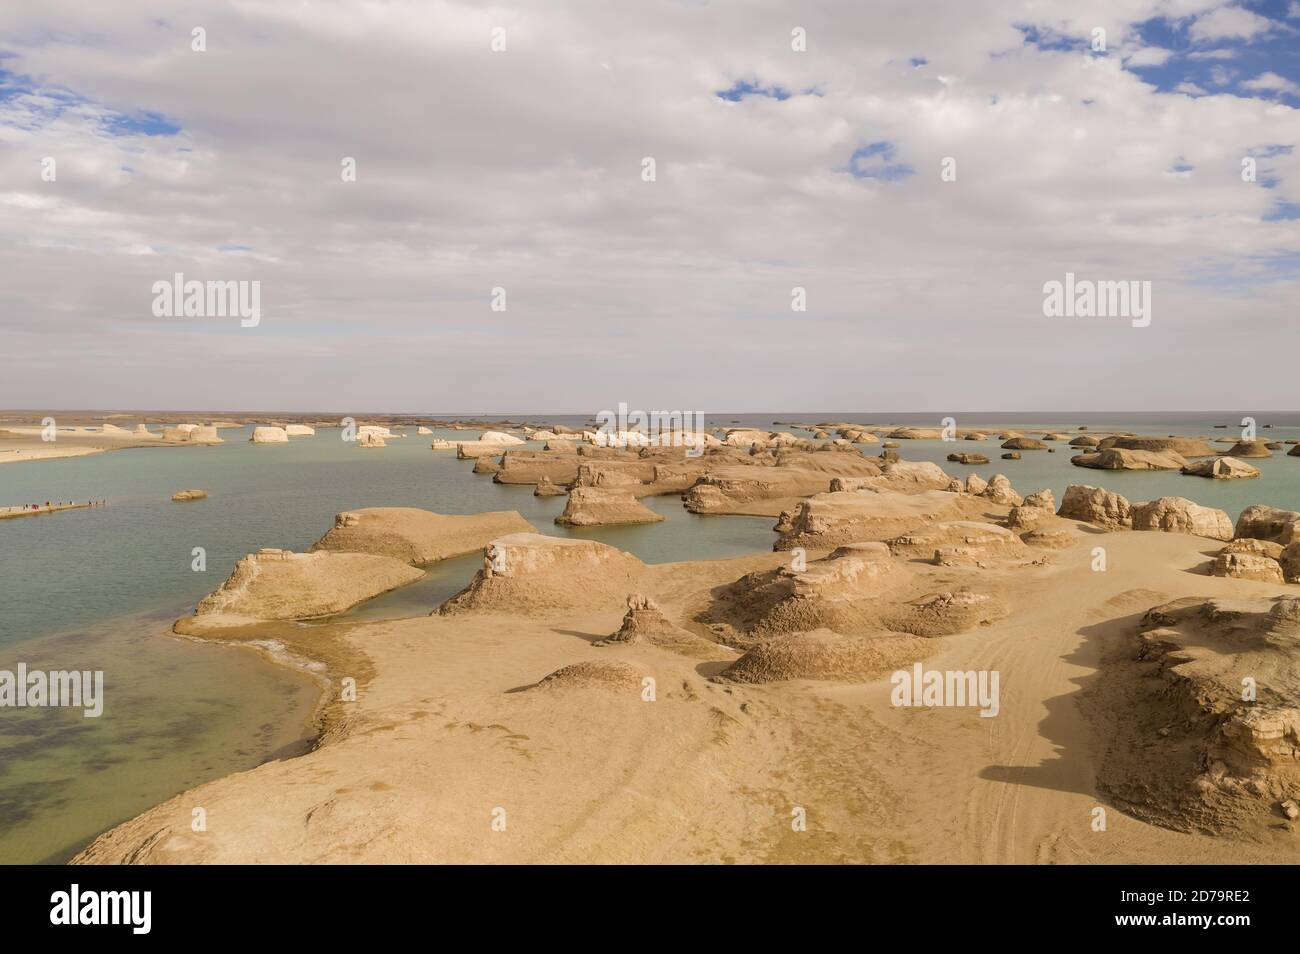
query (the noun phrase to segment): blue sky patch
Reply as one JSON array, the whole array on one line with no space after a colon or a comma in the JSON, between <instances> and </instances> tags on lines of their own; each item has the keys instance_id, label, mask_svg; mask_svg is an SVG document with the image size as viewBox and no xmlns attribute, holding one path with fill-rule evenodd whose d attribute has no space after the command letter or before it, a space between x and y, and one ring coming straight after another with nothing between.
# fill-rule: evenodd
<instances>
[{"instance_id":1,"label":"blue sky patch","mask_svg":"<svg viewBox=\"0 0 1300 954\"><path fill-rule=\"evenodd\" d=\"M761 96L783 101L791 97L791 92L777 85L763 86L758 83L744 80L737 80L729 89L716 91L715 95L722 99L732 102L738 102L749 96Z\"/></svg>"},{"instance_id":2,"label":"blue sky patch","mask_svg":"<svg viewBox=\"0 0 1300 954\"><path fill-rule=\"evenodd\" d=\"M914 174L914 170L905 163L894 162L897 152L896 145L885 140L858 147L851 155L846 169L854 178L893 181L905 178Z\"/></svg>"},{"instance_id":3,"label":"blue sky patch","mask_svg":"<svg viewBox=\"0 0 1300 954\"><path fill-rule=\"evenodd\" d=\"M1297 21L1288 17L1290 0L1247 0L1234 6L1271 21L1267 30L1249 39L1233 36L1213 38L1197 34L1197 18L1167 19L1162 17L1135 24L1135 30L1143 45L1169 51L1171 55L1162 63L1138 64L1126 63L1125 67L1162 92L1176 92L1194 96L1221 94L1272 100L1300 108L1300 45L1297 41Z\"/></svg>"},{"instance_id":4,"label":"blue sky patch","mask_svg":"<svg viewBox=\"0 0 1300 954\"><path fill-rule=\"evenodd\" d=\"M122 136L140 134L150 136L174 136L180 132L181 127L160 114L151 112L142 112L134 115L119 114L105 119L103 125L111 134Z\"/></svg>"},{"instance_id":5,"label":"blue sky patch","mask_svg":"<svg viewBox=\"0 0 1300 954\"><path fill-rule=\"evenodd\" d=\"M1273 222L1278 221L1286 221L1300 219L1300 203L1279 199L1269 211L1262 216L1263 221Z\"/></svg>"},{"instance_id":6,"label":"blue sky patch","mask_svg":"<svg viewBox=\"0 0 1300 954\"><path fill-rule=\"evenodd\" d=\"M120 112L63 87L41 85L31 77L0 68L0 103L8 103L23 97L28 99L18 107L26 112L29 122L22 125L26 128L35 128L58 119L65 109L85 105L96 106L108 113L101 120L101 128L108 134L114 136L146 135L151 136L174 136L181 132L182 126L159 113L150 111L137 111L129 114ZM0 54L0 61L8 57Z\"/></svg>"}]
</instances>

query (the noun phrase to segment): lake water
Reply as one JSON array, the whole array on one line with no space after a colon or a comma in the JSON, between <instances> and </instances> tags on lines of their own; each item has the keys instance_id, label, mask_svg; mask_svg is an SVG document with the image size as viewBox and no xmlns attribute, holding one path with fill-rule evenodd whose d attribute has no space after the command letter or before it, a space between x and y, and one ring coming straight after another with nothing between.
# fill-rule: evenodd
<instances>
[{"instance_id":1,"label":"lake water","mask_svg":"<svg viewBox=\"0 0 1300 954\"><path fill-rule=\"evenodd\" d=\"M668 519L653 525L575 530L553 525L565 498L534 498L531 487L506 487L469 472L472 463L429 449L430 435L395 438L384 449L362 450L330 428L283 445L252 445L245 428L221 431L226 443L212 447L144 448L55 461L0 466L0 506L28 501L106 499L106 507L0 522L0 671L24 662L31 668L105 670L105 716L86 720L79 710L0 709L0 862L62 861L97 833L189 787L303 748L319 690L313 681L247 652L168 637L170 623L223 581L239 558L264 546L303 550L329 529L338 511L369 506L410 506L446 513L517 510L543 533L599 539L652 563L723 558L770 549L775 539L770 518L701 517L686 512L675 495L645 501ZM951 473L1006 474L1022 494L1049 487L1059 499L1070 482L1105 486L1135 501L1176 494L1228 511L1232 517L1252 502L1300 510L1300 457L1251 460L1263 475L1250 481L1214 481L1166 472L1120 473L1079 469L1069 464L1072 448L1023 452L1020 461L1002 461L996 439L983 442L903 441L900 451L907 459L936 461ZM1074 431L1128 430L1147 435L1236 437L1244 413L1256 418L1266 439L1300 438L1300 415L1224 411L1215 415L953 414L959 426ZM362 619L423 615L464 586L482 561L472 554L434 566L423 580L372 601L350 614ZM774 421L844 421L938 427L944 414L811 413L709 416L709 425L775 428ZM968 468L945 460L953 451L982 452L991 464ZM210 498L186 504L170 502L171 493L186 487L204 488ZM207 572L191 570L195 546L206 550ZM579 427L586 418L554 416L543 419ZM434 436L464 441L467 432L437 431Z\"/></svg>"},{"instance_id":2,"label":"lake water","mask_svg":"<svg viewBox=\"0 0 1300 954\"><path fill-rule=\"evenodd\" d=\"M315 682L246 652L169 637L170 624L226 578L239 558L264 546L303 550L332 526L336 512L368 506L411 506L449 514L516 509L542 533L600 539L650 562L721 558L772 548L772 519L704 517L688 514L675 496L646 501L667 520L637 527L570 529L553 524L566 499L533 497L531 487L499 486L448 451L430 451L431 436L393 438L384 449L363 450L342 440L336 428L283 445L251 445L249 428L222 430L225 445L122 450L79 458L0 466L0 505L27 501L105 499L108 506L0 522L0 668L104 670L107 702L102 718L84 718L78 709L0 709L0 863L63 861L95 834L189 787L301 748L319 692ZM469 582L482 558L472 555L437 564L425 579L368 603L352 615L370 619L425 614ZM174 504L171 493L193 486L210 492L206 500ZM191 570L194 547L206 550L206 573ZM466 432L437 431L434 436L466 440Z\"/></svg>"}]
</instances>

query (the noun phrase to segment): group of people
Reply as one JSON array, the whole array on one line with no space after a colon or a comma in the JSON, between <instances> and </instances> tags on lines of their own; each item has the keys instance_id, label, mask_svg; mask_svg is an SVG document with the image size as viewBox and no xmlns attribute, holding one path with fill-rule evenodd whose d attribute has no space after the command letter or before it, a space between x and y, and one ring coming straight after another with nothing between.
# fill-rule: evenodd
<instances>
[{"instance_id":1,"label":"group of people","mask_svg":"<svg viewBox=\"0 0 1300 954\"><path fill-rule=\"evenodd\" d=\"M32 509L32 510L49 509L55 507L72 506L76 505L76 501L58 502L45 501L44 505L37 503L23 505L23 510ZM86 506L91 507L101 507L106 506L106 500L99 500L97 501L88 501Z\"/></svg>"}]
</instances>

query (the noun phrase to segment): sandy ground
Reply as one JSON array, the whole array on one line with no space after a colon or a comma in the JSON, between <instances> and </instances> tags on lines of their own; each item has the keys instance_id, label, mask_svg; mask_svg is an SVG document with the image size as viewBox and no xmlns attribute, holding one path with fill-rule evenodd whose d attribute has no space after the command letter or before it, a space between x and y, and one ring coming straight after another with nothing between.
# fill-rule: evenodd
<instances>
[{"instance_id":1,"label":"sandy ground","mask_svg":"<svg viewBox=\"0 0 1300 954\"><path fill-rule=\"evenodd\" d=\"M73 431L61 429L56 432L56 440L42 441L42 428L10 425L0 430L0 464L78 457L119 449L158 445L162 443L161 435L157 434L145 439L130 432L120 434L91 431L79 426Z\"/></svg>"},{"instance_id":2,"label":"sandy ground","mask_svg":"<svg viewBox=\"0 0 1300 954\"><path fill-rule=\"evenodd\" d=\"M357 672L358 700L333 702L323 743L314 753L219 780L184 794L101 836L77 859L83 862L596 862L1151 863L1300 861L1297 833L1273 823L1227 836L1175 832L1128 817L1096 793L1099 760L1131 687L1106 684L1106 661L1132 658L1134 624L1146 609L1178 596L1295 595L1294 588L1205 576L1216 542L1180 534L1097 531L1080 525L1081 543L1038 566L1015 562L986 571L981 578L1013 607L1007 619L942 640L926 668L997 669L1001 674L1001 712L986 720L973 709L892 707L887 679L855 685L802 681L737 686L709 681L726 662L704 662L646 644L592 646L619 627L620 612L553 618L475 612L298 632L295 652L317 639L337 680ZM767 554L733 560L652 567L644 589L678 622L691 627L714 589L752 570L777 568L789 555ZM654 681L654 701L644 701L645 689L581 679L538 685L540 679L574 662L617 660ZM1108 549L1108 571L1091 570L1091 547ZM1106 808L1106 831L1093 831L1097 806ZM195 808L206 811L206 831L192 829ZM807 816L805 832L791 824L801 809Z\"/></svg>"}]
</instances>

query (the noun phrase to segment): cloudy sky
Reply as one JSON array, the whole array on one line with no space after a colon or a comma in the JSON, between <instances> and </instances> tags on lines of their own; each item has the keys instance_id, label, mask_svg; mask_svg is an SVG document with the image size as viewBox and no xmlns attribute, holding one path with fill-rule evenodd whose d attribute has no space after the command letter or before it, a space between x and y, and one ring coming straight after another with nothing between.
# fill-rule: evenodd
<instances>
[{"instance_id":1,"label":"cloudy sky","mask_svg":"<svg viewBox=\"0 0 1300 954\"><path fill-rule=\"evenodd\" d=\"M626 402L632 407L749 411L1295 409L1300 282L1300 3L1295 0L846 0L839 2L552 0L503 5L463 2L184 2L45 0L0 6L0 407L592 412ZM1044 317L1043 285L1069 272L1082 279L1151 281L1152 321ZM155 317L153 284L179 272L192 281L260 281L261 324L245 329L235 317ZM806 288L807 311L792 311L792 288ZM491 309L493 288L505 288L506 310ZM356 181L343 181L344 158L356 159ZM1255 181L1243 181L1244 158L1255 159Z\"/></svg>"}]
</instances>

